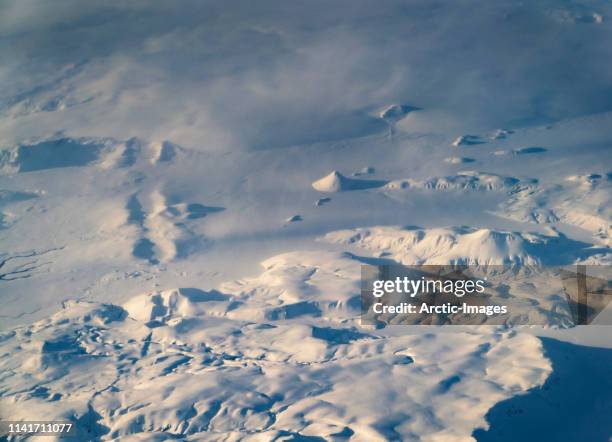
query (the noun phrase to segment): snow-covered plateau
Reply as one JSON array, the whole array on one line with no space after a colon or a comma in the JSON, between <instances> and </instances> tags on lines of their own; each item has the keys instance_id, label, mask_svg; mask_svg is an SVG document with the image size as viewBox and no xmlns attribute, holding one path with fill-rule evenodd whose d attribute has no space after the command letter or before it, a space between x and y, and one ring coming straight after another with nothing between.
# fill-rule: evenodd
<instances>
[{"instance_id":1,"label":"snow-covered plateau","mask_svg":"<svg viewBox=\"0 0 612 442\"><path fill-rule=\"evenodd\" d=\"M233 1L133 2L0 0L0 421L59 421L75 423L73 440L86 441L528 441L612 441L612 306L590 325L574 326L564 319L557 287L509 279L503 289L508 302L520 303L539 317L556 318L550 326L367 325L361 321L361 265L595 265L612 280L612 5L611 1L337 0L330 2ZM0 440L24 440L22 436L0 433Z\"/></svg>"}]
</instances>

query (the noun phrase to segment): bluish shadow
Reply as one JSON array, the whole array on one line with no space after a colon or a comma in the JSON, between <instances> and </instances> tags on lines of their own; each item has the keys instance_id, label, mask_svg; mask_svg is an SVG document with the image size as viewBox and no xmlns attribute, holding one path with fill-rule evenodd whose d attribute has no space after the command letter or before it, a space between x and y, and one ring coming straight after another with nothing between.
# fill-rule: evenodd
<instances>
[{"instance_id":1,"label":"bluish shadow","mask_svg":"<svg viewBox=\"0 0 612 442\"><path fill-rule=\"evenodd\" d=\"M523 441L610 442L612 434L612 349L582 346L564 342L549 338L541 338L546 356L552 363L553 371L543 386L531 390L525 395L517 396L497 404L487 413L486 418L490 425L489 430L477 429L472 436L479 442Z\"/></svg>"}]
</instances>

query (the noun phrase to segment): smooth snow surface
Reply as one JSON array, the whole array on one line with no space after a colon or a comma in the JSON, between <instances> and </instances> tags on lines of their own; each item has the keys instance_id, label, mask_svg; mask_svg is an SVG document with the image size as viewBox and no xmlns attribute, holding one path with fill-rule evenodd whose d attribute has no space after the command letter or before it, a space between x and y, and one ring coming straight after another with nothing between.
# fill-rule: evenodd
<instances>
[{"instance_id":1,"label":"smooth snow surface","mask_svg":"<svg viewBox=\"0 0 612 442\"><path fill-rule=\"evenodd\" d=\"M557 287L508 281L508 302L528 304L534 317L554 313L554 328L397 326L377 328L360 323L360 270L362 264L435 264L610 265L612 240L612 2L601 0L580 2L442 1L226 2L115 2L62 0L47 2L0 1L0 413L0 420L70 420L78 424L78 440L327 441L457 441L526 439L516 423L551 419L553 404L557 421L578 422L585 441L612 435L609 385L598 370L609 358L611 343L607 327L579 327L568 330ZM574 353L593 358L582 372ZM592 408L573 393L591 391ZM548 440L537 428L529 433L534 441ZM514 404L525 404L529 417L520 417Z\"/></svg>"}]
</instances>

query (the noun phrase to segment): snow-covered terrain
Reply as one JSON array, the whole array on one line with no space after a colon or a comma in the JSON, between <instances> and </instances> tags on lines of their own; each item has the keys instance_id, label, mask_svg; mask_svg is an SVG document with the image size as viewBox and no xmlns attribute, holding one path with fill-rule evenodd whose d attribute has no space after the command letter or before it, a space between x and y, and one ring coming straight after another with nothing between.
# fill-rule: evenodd
<instances>
[{"instance_id":1,"label":"snow-covered terrain","mask_svg":"<svg viewBox=\"0 0 612 442\"><path fill-rule=\"evenodd\" d=\"M603 368L612 361L609 325L567 328L557 287L508 282L508 301L528 303L534 315L555 318L555 327L431 326L370 326L360 323L361 264L598 265L606 272L612 261L612 35L610 2L421 1L247 2L124 3L0 1L0 405L0 420L59 420L76 422L78 440L436 441L503 440L610 440L612 386Z\"/></svg>"}]
</instances>

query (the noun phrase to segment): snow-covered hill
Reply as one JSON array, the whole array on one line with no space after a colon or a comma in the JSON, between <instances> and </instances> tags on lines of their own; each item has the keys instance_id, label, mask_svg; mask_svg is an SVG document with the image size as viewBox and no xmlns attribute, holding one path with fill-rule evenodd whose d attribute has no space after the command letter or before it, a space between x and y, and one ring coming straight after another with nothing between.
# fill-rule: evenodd
<instances>
[{"instance_id":1,"label":"snow-covered hill","mask_svg":"<svg viewBox=\"0 0 612 442\"><path fill-rule=\"evenodd\" d=\"M571 329L399 326L381 328L360 324L360 271L363 264L596 265L605 270L611 264L612 120L610 63L612 3L602 0L580 2L438 1L235 2L131 3L61 0L52 2L0 1L0 406L0 419L67 419L77 423L80 440L385 440L466 441L503 433L520 412L509 408L507 422L490 421L504 403L534 394L566 413L558 421L583 422L608 432L609 401L595 404L584 416L558 391L573 391L571 351L543 345L539 334L575 343L612 347L607 330L591 326ZM508 280L503 296L556 327L568 325L561 289L553 284ZM608 388L596 371L578 376Z\"/></svg>"}]
</instances>

